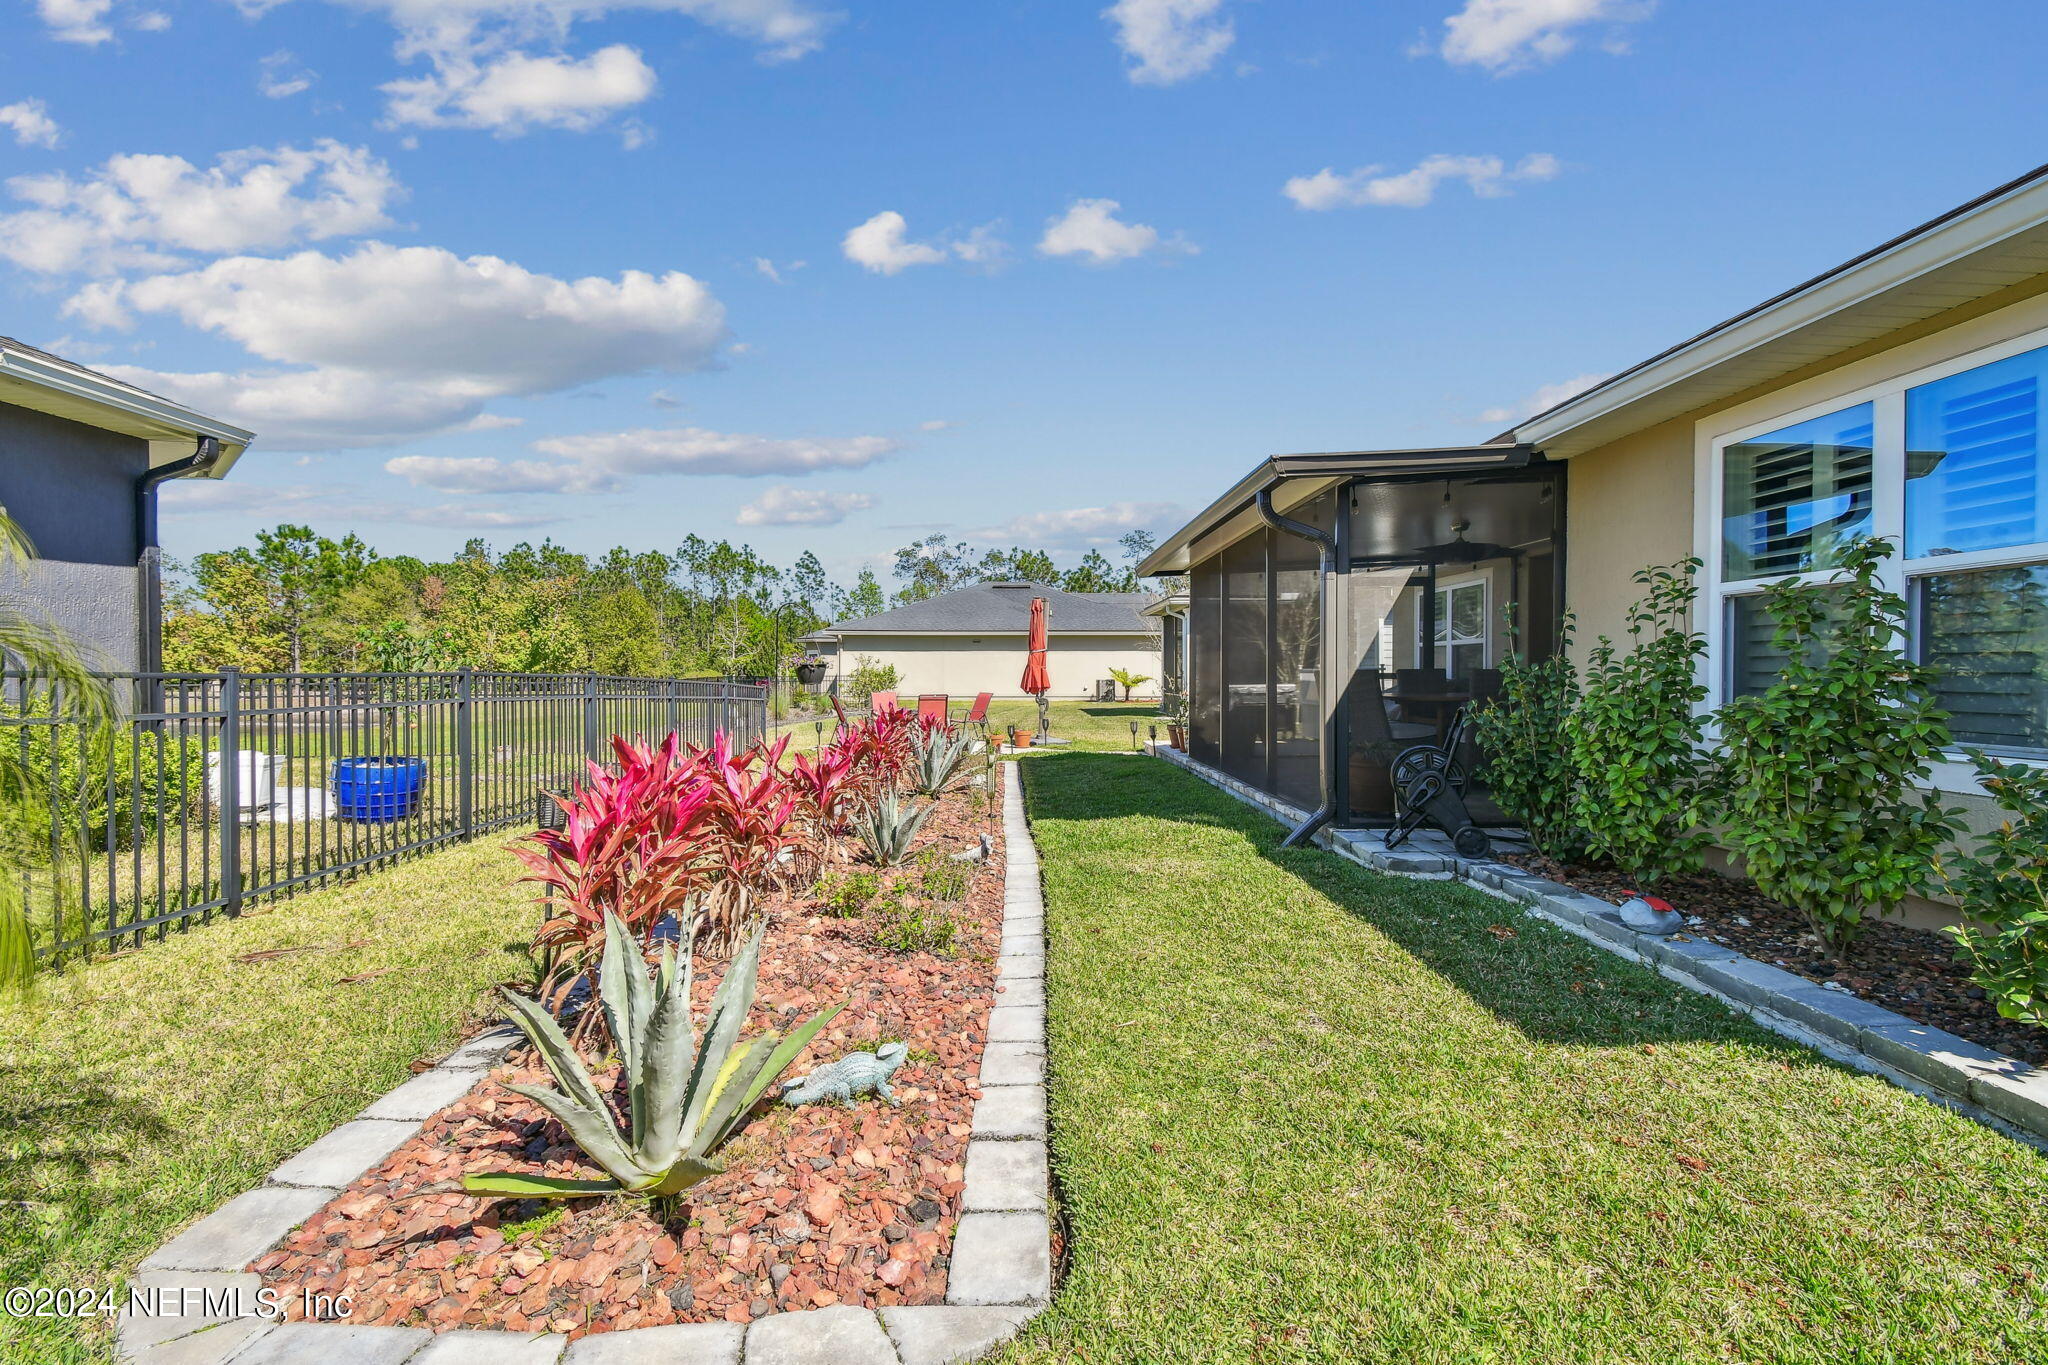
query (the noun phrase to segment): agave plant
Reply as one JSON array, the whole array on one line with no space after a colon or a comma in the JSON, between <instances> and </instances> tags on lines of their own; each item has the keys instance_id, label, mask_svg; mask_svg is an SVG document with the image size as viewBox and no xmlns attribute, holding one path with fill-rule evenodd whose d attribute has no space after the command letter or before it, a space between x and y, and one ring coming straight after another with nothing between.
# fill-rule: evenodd
<instances>
[{"instance_id":1,"label":"agave plant","mask_svg":"<svg viewBox=\"0 0 2048 1365\"><path fill-rule=\"evenodd\" d=\"M869 856L880 866L894 866L903 862L916 835L935 807L930 804L919 806L899 802L893 793L888 793L866 808L854 822L854 830Z\"/></svg>"},{"instance_id":2,"label":"agave plant","mask_svg":"<svg viewBox=\"0 0 2048 1365\"><path fill-rule=\"evenodd\" d=\"M970 739L950 726L932 726L916 732L914 757L911 768L914 790L922 795L937 797L950 785L968 755Z\"/></svg>"},{"instance_id":3,"label":"agave plant","mask_svg":"<svg viewBox=\"0 0 2048 1365\"><path fill-rule=\"evenodd\" d=\"M768 1032L742 1042L738 1035L754 1000L759 953L765 926L757 926L735 955L711 1003L701 1042L694 1038L690 1010L693 969L687 958L679 972L674 949L666 947L651 977L644 968L632 933L608 910L600 977L602 1005L621 1058L627 1121L622 1128L570 1041L540 1002L505 991L515 1021L532 1042L560 1089L511 1084L507 1088L536 1102L562 1123L587 1156L607 1172L609 1180L577 1180L506 1172L465 1175L461 1183L467 1193L520 1198L579 1198L616 1192L671 1199L724 1170L714 1153L843 1005L835 1005L784 1036Z\"/></svg>"}]
</instances>

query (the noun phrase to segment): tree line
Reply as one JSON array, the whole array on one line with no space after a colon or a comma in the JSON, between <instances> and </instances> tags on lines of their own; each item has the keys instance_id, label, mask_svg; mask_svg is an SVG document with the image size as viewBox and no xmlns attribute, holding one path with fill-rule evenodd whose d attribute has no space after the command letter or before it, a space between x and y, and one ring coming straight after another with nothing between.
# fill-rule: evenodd
<instances>
[{"instance_id":1,"label":"tree line","mask_svg":"<svg viewBox=\"0 0 2048 1365\"><path fill-rule=\"evenodd\" d=\"M1138 590L1135 566L1153 544L1143 531L1124 536L1121 565L1094 549L1065 571L1044 551L1017 547L980 551L936 534L895 551L893 594L865 567L850 586L833 582L817 555L808 551L783 568L746 546L689 535L673 553L615 548L594 557L546 541L495 551L479 538L445 561L379 554L353 533L333 539L289 523L257 534L251 545L200 554L171 573L164 609L164 666L171 671L436 671L466 666L489 670L671 676L774 676L801 652L799 637L836 621L855 619L978 581L1023 578L1081 592Z\"/></svg>"}]
</instances>

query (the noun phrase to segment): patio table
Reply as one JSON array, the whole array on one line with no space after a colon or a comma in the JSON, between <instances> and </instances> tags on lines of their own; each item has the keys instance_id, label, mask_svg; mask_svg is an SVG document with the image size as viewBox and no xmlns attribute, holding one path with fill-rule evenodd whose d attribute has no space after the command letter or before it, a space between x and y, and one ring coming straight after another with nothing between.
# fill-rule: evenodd
<instances>
[{"instance_id":1,"label":"patio table","mask_svg":"<svg viewBox=\"0 0 2048 1365\"><path fill-rule=\"evenodd\" d=\"M1405 715L1411 706L1418 712L1426 715L1437 728L1439 739L1446 733L1448 725L1458 706L1468 703L1473 697L1469 690L1449 689L1415 690L1410 689L1385 693L1385 699L1400 704Z\"/></svg>"}]
</instances>

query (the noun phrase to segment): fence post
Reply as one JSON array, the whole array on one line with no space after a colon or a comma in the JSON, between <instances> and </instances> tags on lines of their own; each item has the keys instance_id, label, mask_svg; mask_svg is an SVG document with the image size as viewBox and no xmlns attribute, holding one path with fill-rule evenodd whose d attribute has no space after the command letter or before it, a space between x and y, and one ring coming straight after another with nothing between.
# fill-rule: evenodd
<instances>
[{"instance_id":1,"label":"fence post","mask_svg":"<svg viewBox=\"0 0 2048 1365\"><path fill-rule=\"evenodd\" d=\"M457 748L459 819L462 838L466 841L474 836L474 796L475 768L473 722L473 667L463 666L457 670L456 687L456 744Z\"/></svg>"},{"instance_id":2,"label":"fence post","mask_svg":"<svg viewBox=\"0 0 2048 1365\"><path fill-rule=\"evenodd\" d=\"M240 671L234 667L221 672L221 719L217 760L219 798L220 856L224 910L229 917L239 916L242 906L242 852L240 836Z\"/></svg>"},{"instance_id":3,"label":"fence post","mask_svg":"<svg viewBox=\"0 0 2048 1365\"><path fill-rule=\"evenodd\" d=\"M598 726L598 698L597 677L593 671L584 674L583 729L585 754L587 761L596 762L600 757Z\"/></svg>"}]
</instances>

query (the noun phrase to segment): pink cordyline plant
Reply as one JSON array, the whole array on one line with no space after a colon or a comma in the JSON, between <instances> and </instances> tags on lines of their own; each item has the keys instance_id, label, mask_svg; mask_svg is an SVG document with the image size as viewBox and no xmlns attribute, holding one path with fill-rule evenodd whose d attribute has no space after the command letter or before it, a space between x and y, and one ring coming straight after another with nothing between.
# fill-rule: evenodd
<instances>
[{"instance_id":1,"label":"pink cordyline plant","mask_svg":"<svg viewBox=\"0 0 2048 1365\"><path fill-rule=\"evenodd\" d=\"M733 754L726 736L720 731L709 749L697 753L710 795L706 813L715 832L710 847L717 876L705 897L700 929L712 946L728 951L739 940L757 897L781 883L783 856L800 833L793 820L798 810L799 792L781 770L781 762L789 741L787 735L772 745L757 745Z\"/></svg>"},{"instance_id":2,"label":"pink cordyline plant","mask_svg":"<svg viewBox=\"0 0 2048 1365\"><path fill-rule=\"evenodd\" d=\"M641 940L667 915L681 915L688 899L700 891L711 872L707 856L717 830L710 815L715 793L696 771L697 763L673 733L653 751L614 737L615 772L590 763L588 780L566 798L555 797L564 814L564 829L538 831L513 844L511 850L529 870L521 880L543 885L550 912L536 935L535 944L550 961L541 981L543 996L556 1006L576 978L588 971L602 949L606 911L613 912Z\"/></svg>"}]
</instances>

